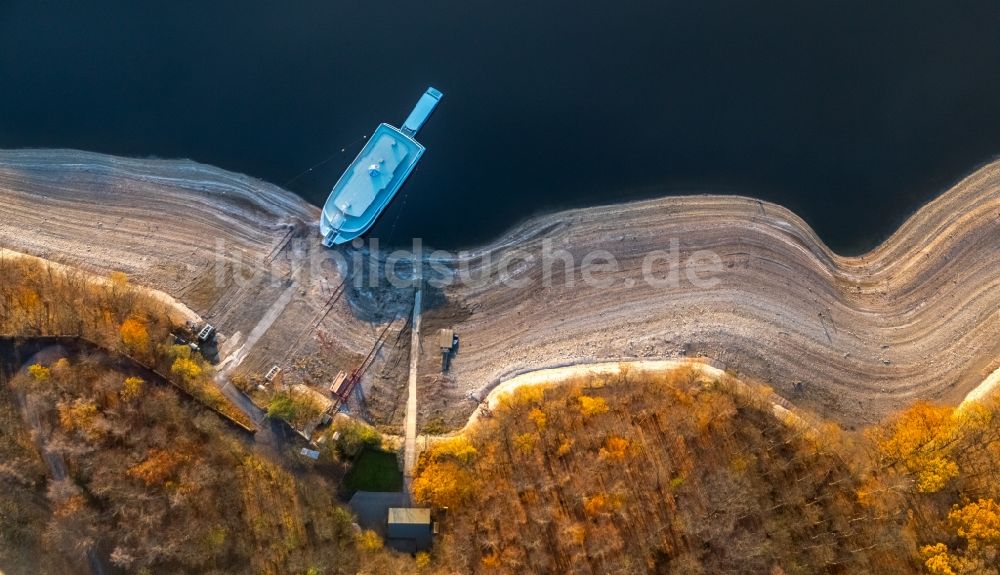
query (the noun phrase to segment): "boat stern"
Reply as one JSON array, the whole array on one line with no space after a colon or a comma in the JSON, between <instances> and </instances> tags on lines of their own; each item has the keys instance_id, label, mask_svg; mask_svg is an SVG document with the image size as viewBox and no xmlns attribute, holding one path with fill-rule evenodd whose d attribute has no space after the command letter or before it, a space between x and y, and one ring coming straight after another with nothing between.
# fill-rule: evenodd
<instances>
[{"instance_id":1,"label":"boat stern","mask_svg":"<svg viewBox=\"0 0 1000 575\"><path fill-rule=\"evenodd\" d=\"M327 208L322 211L320 222L320 233L323 237L322 244L329 248L351 242L362 234L368 228L366 226L356 230L351 230L347 224L348 216L334 206L333 214L329 214Z\"/></svg>"},{"instance_id":2,"label":"boat stern","mask_svg":"<svg viewBox=\"0 0 1000 575\"><path fill-rule=\"evenodd\" d=\"M346 219L346 215L330 202L322 211L320 221L320 234L325 237L332 232L336 232L344 223Z\"/></svg>"}]
</instances>

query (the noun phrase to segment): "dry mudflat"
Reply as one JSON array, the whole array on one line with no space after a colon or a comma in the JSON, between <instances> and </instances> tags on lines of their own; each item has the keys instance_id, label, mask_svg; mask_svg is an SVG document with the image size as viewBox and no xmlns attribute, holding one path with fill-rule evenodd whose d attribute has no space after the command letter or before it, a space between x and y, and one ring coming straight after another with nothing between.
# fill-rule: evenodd
<instances>
[{"instance_id":1,"label":"dry mudflat","mask_svg":"<svg viewBox=\"0 0 1000 575\"><path fill-rule=\"evenodd\" d=\"M491 278L475 287L460 285L445 289L448 301L458 302L469 315L457 326L463 337L453 376L460 382L481 382L480 395L493 385L524 370L604 360L703 357L724 368L764 382L795 403L851 423L864 423L918 399L956 403L1000 365L1000 162L983 167L913 215L892 237L863 257L843 257L831 252L800 217L779 206L747 198L724 196L688 196L562 212L527 222L493 247L471 258L469 275ZM582 283L581 260L599 249L612 254L619 271L592 275L611 284L606 288ZM577 265L574 285L559 280L560 263L550 266L551 285L546 286L544 252L569 251ZM669 252L678 245L679 281L660 286L646 280L651 269L655 278L666 278L670 268L661 261L650 266L649 253ZM720 265L713 273L689 260L699 251L717 255ZM502 261L503 252L527 254ZM524 287L510 287L511 280L523 280ZM687 279L689 268L698 282Z\"/></svg>"},{"instance_id":2,"label":"dry mudflat","mask_svg":"<svg viewBox=\"0 0 1000 575\"><path fill-rule=\"evenodd\" d=\"M532 219L490 245L458 254L425 255L424 328L419 380L421 425L459 427L476 406L474 401L502 381L525 371L591 362L702 357L721 367L768 384L791 402L851 424L868 422L917 399L956 403L1000 365L1000 161L981 168L917 212L885 243L859 258L833 254L801 219L781 206L735 196L688 196L567 211ZM314 226L319 210L265 182L188 161L137 160L60 150L0 152L0 246L101 273L122 270L137 282L168 293L217 326L227 339L222 352L240 359L238 368L258 372L279 363L291 379L322 387L335 372L356 365L385 324L392 330L364 384L371 419L394 426L401 423L409 339L402 328L413 290L385 284L338 290L345 277L349 287L360 268L335 264L337 258L353 262L358 252L321 250ZM441 374L435 329L452 326L462 339L449 374Z\"/></svg>"},{"instance_id":3,"label":"dry mudflat","mask_svg":"<svg viewBox=\"0 0 1000 575\"><path fill-rule=\"evenodd\" d=\"M275 363L284 366L290 383L309 381L319 385L369 351L375 328L367 321L355 320L345 297L335 298L342 277L323 251L315 249L303 254L317 240L312 227L320 212L292 194L266 182L188 161L137 160L68 150L0 151L0 246L105 275L117 270L127 273L133 282L170 294L217 327L224 338L220 355L240 359L225 364L229 368L264 374ZM316 333L336 330L340 339L317 340Z\"/></svg>"}]
</instances>

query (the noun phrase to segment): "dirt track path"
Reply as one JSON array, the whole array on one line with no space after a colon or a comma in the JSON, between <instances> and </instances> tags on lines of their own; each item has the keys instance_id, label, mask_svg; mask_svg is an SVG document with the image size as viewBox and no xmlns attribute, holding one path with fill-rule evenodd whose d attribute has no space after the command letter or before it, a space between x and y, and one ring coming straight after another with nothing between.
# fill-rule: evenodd
<instances>
[{"instance_id":1,"label":"dirt track path","mask_svg":"<svg viewBox=\"0 0 1000 575\"><path fill-rule=\"evenodd\" d=\"M404 493L411 493L410 486L412 481L416 464L417 454L417 426L418 400L417 393L418 361L420 346L420 335L422 316L422 290L416 289L414 297L411 330L411 346L407 393L406 416L404 428L405 432L404 455Z\"/></svg>"}]
</instances>

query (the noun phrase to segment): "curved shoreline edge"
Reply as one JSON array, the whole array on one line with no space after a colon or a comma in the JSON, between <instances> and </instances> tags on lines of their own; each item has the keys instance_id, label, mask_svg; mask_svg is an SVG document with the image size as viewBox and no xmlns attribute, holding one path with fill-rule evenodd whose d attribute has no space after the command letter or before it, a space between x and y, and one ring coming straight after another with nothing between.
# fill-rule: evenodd
<instances>
[{"instance_id":1,"label":"curved shoreline edge","mask_svg":"<svg viewBox=\"0 0 1000 575\"><path fill-rule=\"evenodd\" d=\"M482 402L490 409L494 409L502 396L509 394L521 387L561 385L573 380L597 376L620 376L624 367L631 373L656 374L664 374L681 369L689 368L716 380L726 375L725 371L702 361L688 360L652 360L644 361L605 362L590 364L582 364L529 371L502 382L493 388ZM1000 384L1000 367L969 392L959 405L960 408L982 400L995 391ZM808 425L796 411L795 406L781 396L771 393L771 404L776 416L789 419L799 425ZM463 433L481 417L480 410L475 410L464 427L448 435ZM747 384L734 379L742 385Z\"/></svg>"},{"instance_id":2,"label":"curved shoreline edge","mask_svg":"<svg viewBox=\"0 0 1000 575\"><path fill-rule=\"evenodd\" d=\"M440 303L425 312L425 328L453 327L463 337L449 375L438 377L440 356L434 348L420 356L422 406L447 415L459 426L474 405L464 399L471 393L483 398L501 382L528 371L577 364L631 361L680 361L708 357L741 377L761 381L794 403L850 424L870 422L918 398L957 404L1000 366L1000 161L982 167L913 214L884 243L860 257L835 255L798 216L778 205L738 196L685 196L570 210L531 219L489 245L439 261L453 271L463 266L484 281L445 287L434 298ZM282 289L254 294L260 305L245 312L222 308L201 283L217 258L211 240L226 241L225 261L246 255L267 259L291 229L318 245L312 226L318 209L276 186L189 161L135 160L71 151L0 151L0 193L9 207L0 217L0 245L100 273L120 268L141 283L170 294L210 321L220 316L225 332L248 332ZM504 284L511 275L496 260L513 253L539 254L545 242L574 256L572 272L579 279L582 255L600 249L612 254L620 265L610 288L545 284L538 261L518 266L513 275L526 282L523 288ZM664 289L626 282L639 279L645 254L670 248L677 239L681 259L704 249L718 255L724 265L716 287L681 286ZM371 345L371 328L357 317L401 296L386 288L378 297L338 304L330 315L338 321L330 336L343 348L357 352ZM310 286L302 300L321 309L322 290ZM324 281L339 281L339 272L331 271Z\"/></svg>"}]
</instances>

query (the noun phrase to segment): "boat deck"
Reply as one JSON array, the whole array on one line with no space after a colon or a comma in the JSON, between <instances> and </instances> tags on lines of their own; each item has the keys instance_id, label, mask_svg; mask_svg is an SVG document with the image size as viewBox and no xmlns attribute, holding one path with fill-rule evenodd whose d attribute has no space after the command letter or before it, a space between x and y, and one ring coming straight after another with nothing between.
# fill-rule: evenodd
<instances>
[{"instance_id":1,"label":"boat deck","mask_svg":"<svg viewBox=\"0 0 1000 575\"><path fill-rule=\"evenodd\" d=\"M326 246L343 244L357 238L373 225L378 216L402 186L426 149L413 138L433 112L443 94L431 86L424 94L400 129L384 123L380 125L356 158L334 186L322 211L320 221L320 231Z\"/></svg>"},{"instance_id":2,"label":"boat deck","mask_svg":"<svg viewBox=\"0 0 1000 575\"><path fill-rule=\"evenodd\" d=\"M335 186L324 208L321 228L328 226L347 231L368 227L405 181L424 151L424 147L392 126L381 123L368 143Z\"/></svg>"},{"instance_id":3,"label":"boat deck","mask_svg":"<svg viewBox=\"0 0 1000 575\"><path fill-rule=\"evenodd\" d=\"M350 178L338 196L336 202L337 207L348 216L360 217L375 200L378 193L391 185L398 170L413 153L413 147L390 131L383 131L372 138L372 146L368 154L358 159L350 169L351 173Z\"/></svg>"}]
</instances>

